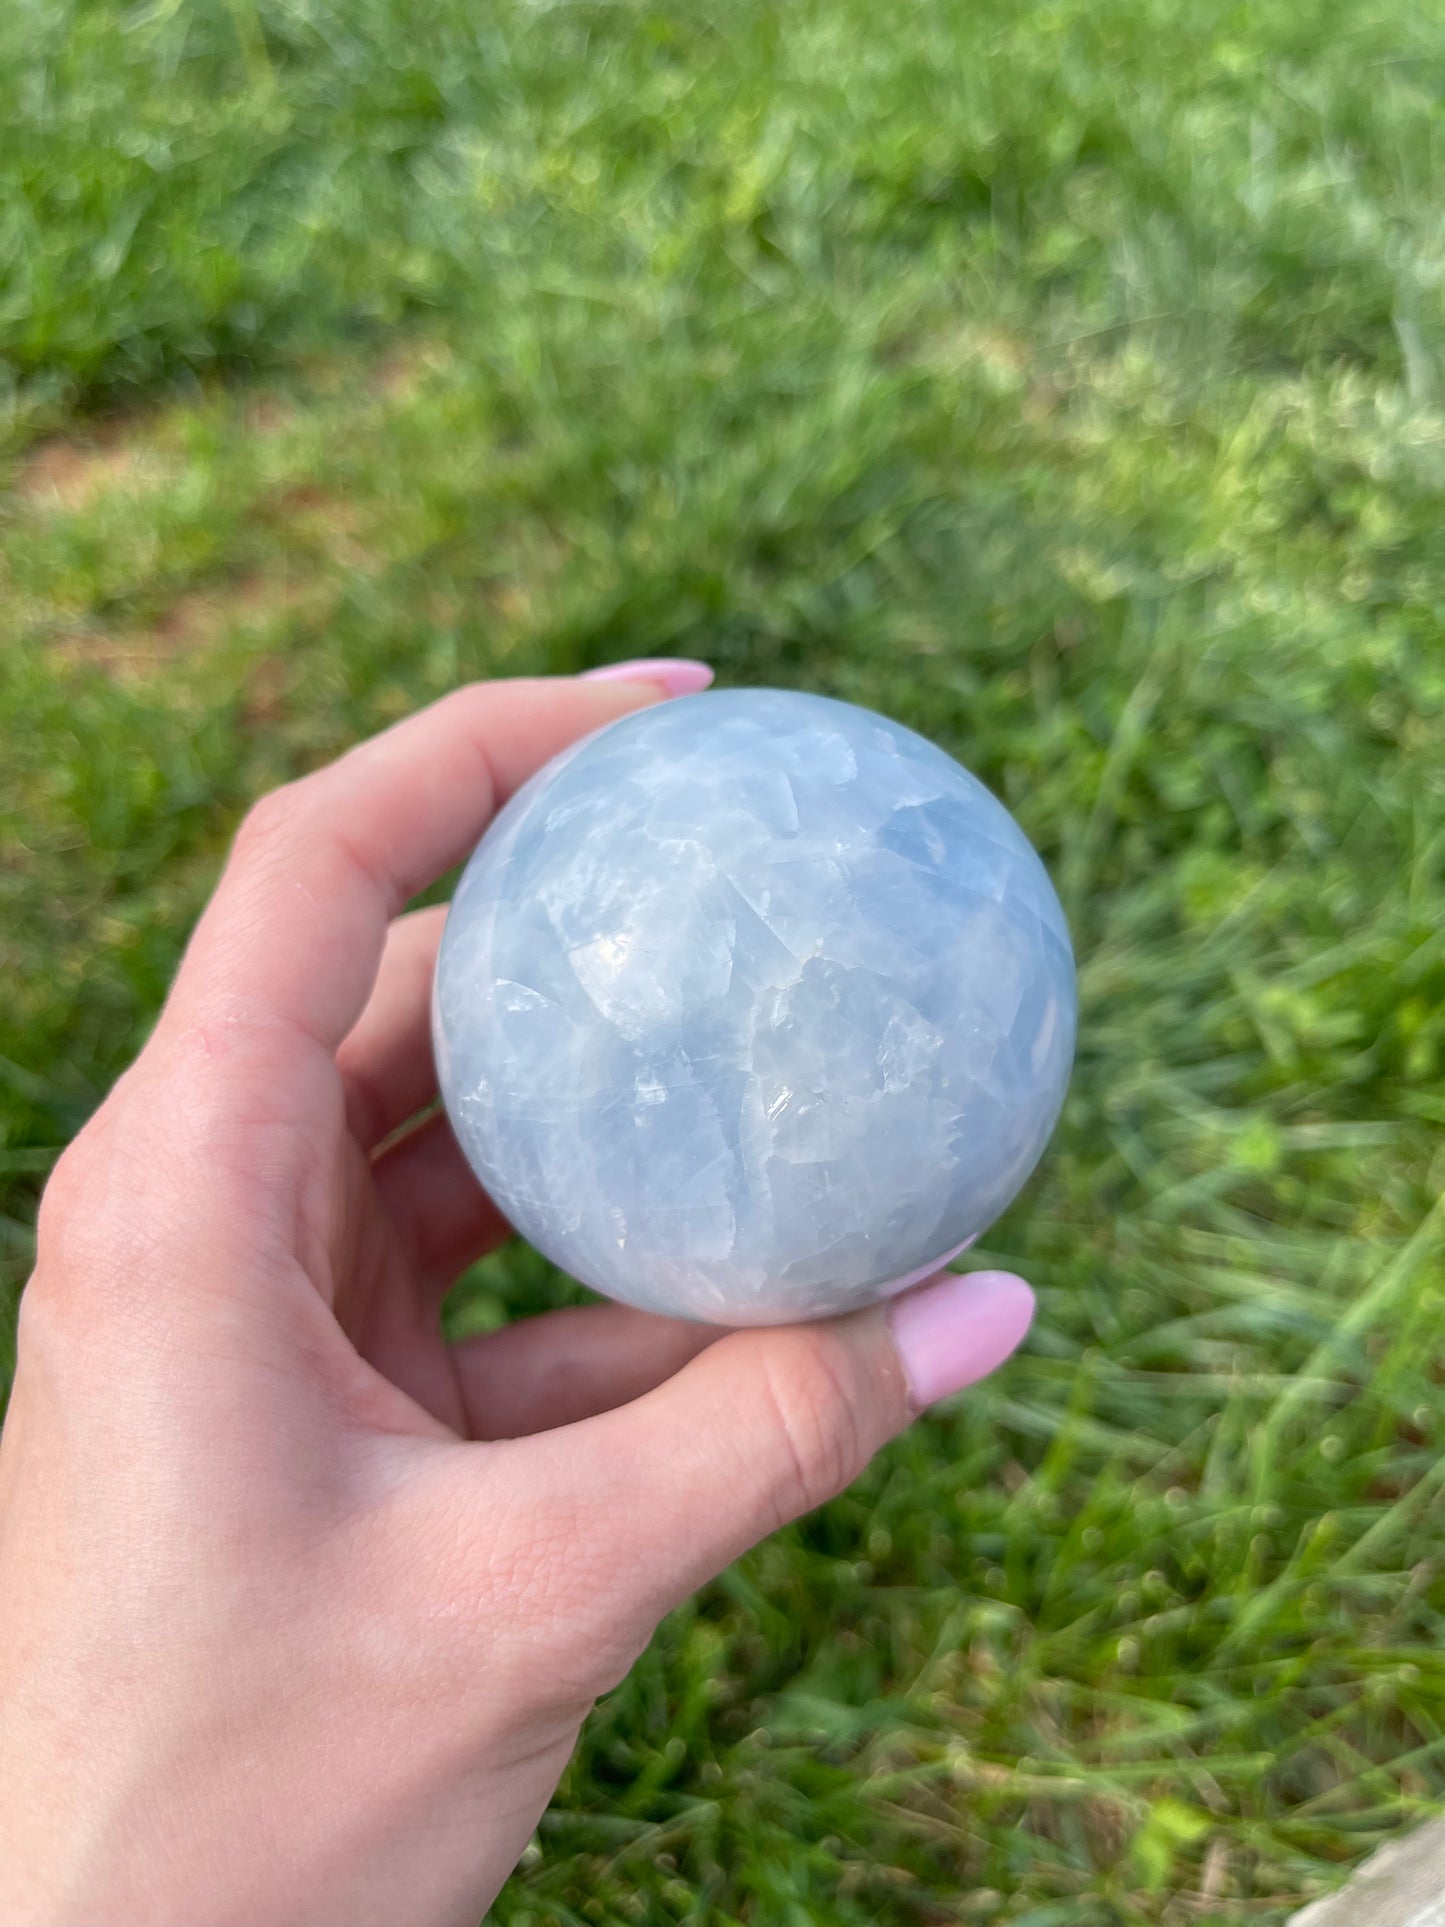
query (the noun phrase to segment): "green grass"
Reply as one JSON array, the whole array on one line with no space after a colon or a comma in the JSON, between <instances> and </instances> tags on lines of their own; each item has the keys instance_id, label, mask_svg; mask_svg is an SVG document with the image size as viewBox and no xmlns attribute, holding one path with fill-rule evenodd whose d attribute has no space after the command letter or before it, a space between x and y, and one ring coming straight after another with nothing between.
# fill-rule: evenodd
<instances>
[{"instance_id":1,"label":"green grass","mask_svg":"<svg viewBox=\"0 0 1445 1927\"><path fill-rule=\"evenodd\" d=\"M647 1921L1092 1927L1280 1920L1397 1825L1445 1799L1444 1159L1445 253L1445 26L1412 2L1087 0L681 6L453 0L13 0L0 14L0 716L5 742L0 865L0 1225L11 1292L26 1272L35 1193L53 1156L141 1041L238 813L259 789L463 679L673 650L710 657L726 683L788 682L875 704L953 748L1014 807L1061 883L1082 962L1082 1040L1071 1102L1047 1165L989 1243L1038 1282L1043 1311L1027 1350L990 1388L913 1429L847 1496L749 1558L666 1626L631 1680L599 1710L531 1854L495 1911L508 1927ZM455 1316L480 1323L549 1301L558 1282L515 1253L479 1272Z\"/></svg>"}]
</instances>

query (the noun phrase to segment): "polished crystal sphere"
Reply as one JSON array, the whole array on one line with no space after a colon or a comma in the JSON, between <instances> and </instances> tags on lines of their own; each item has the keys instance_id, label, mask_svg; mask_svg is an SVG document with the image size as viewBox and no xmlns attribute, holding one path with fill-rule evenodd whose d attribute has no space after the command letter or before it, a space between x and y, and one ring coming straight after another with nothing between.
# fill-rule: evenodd
<instances>
[{"instance_id":1,"label":"polished crystal sphere","mask_svg":"<svg viewBox=\"0 0 1445 1927\"><path fill-rule=\"evenodd\" d=\"M881 1297L926 1274L971 1242L1011 1200L1041 1155L1063 1101L1075 1035L1075 976L1066 922L1043 866L1004 806L954 759L915 733L872 712L830 699L767 689L709 693L653 706L602 729L544 767L502 811L466 867L447 920L435 980L434 1029L442 1092L456 1135L477 1176L515 1227L550 1259L605 1295L652 1310L738 1326L826 1316Z\"/></svg>"}]
</instances>

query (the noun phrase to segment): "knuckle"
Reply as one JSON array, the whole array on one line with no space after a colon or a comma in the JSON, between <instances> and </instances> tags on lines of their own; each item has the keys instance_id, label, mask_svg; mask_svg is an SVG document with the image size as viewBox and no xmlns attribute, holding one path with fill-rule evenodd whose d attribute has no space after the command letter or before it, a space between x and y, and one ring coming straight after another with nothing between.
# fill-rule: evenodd
<instances>
[{"instance_id":1,"label":"knuckle","mask_svg":"<svg viewBox=\"0 0 1445 1927\"><path fill-rule=\"evenodd\" d=\"M43 1191L36 1224L36 1268L20 1304L23 1320L33 1345L41 1335L52 1333L69 1348L82 1344L93 1329L106 1322L109 1309L134 1302L137 1278L154 1253L144 1202L144 1148L120 1143L108 1104L60 1156Z\"/></svg>"},{"instance_id":2,"label":"knuckle","mask_svg":"<svg viewBox=\"0 0 1445 1927\"><path fill-rule=\"evenodd\" d=\"M93 1228L99 1200L106 1188L104 1125L98 1117L67 1147L54 1166L41 1197L36 1227L37 1269L47 1280L63 1276L72 1265L86 1261L94 1243Z\"/></svg>"},{"instance_id":3,"label":"knuckle","mask_svg":"<svg viewBox=\"0 0 1445 1927\"><path fill-rule=\"evenodd\" d=\"M65 1374L84 1353L95 1325L74 1284L80 1274L73 1268L41 1258L21 1294L16 1314L14 1339L17 1382L29 1378L38 1369L52 1381Z\"/></svg>"},{"instance_id":4,"label":"knuckle","mask_svg":"<svg viewBox=\"0 0 1445 1927\"><path fill-rule=\"evenodd\" d=\"M759 1384L777 1447L778 1479L773 1494L774 1526L784 1524L830 1500L858 1475L867 1459L857 1413L849 1356L845 1342L824 1326L800 1336L783 1361L765 1356Z\"/></svg>"},{"instance_id":5,"label":"knuckle","mask_svg":"<svg viewBox=\"0 0 1445 1927\"><path fill-rule=\"evenodd\" d=\"M238 857L248 861L265 856L290 834L300 812L299 783L289 783L262 795L246 812L236 836L235 850Z\"/></svg>"},{"instance_id":6,"label":"knuckle","mask_svg":"<svg viewBox=\"0 0 1445 1927\"><path fill-rule=\"evenodd\" d=\"M74 1216L91 1187L89 1171L89 1132L82 1132L61 1154L52 1169L41 1196L37 1224L37 1239L54 1242Z\"/></svg>"},{"instance_id":7,"label":"knuckle","mask_svg":"<svg viewBox=\"0 0 1445 1927\"><path fill-rule=\"evenodd\" d=\"M75 1282L84 1275L78 1267L41 1255L21 1295L15 1322L15 1353L17 1372L24 1372L43 1359L57 1364L77 1356L92 1325Z\"/></svg>"}]
</instances>

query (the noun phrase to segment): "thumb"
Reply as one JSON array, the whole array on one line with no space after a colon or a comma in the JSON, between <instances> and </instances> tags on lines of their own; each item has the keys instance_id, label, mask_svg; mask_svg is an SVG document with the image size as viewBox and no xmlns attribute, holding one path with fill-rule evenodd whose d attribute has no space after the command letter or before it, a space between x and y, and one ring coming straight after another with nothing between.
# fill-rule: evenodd
<instances>
[{"instance_id":1,"label":"thumb","mask_svg":"<svg viewBox=\"0 0 1445 1927\"><path fill-rule=\"evenodd\" d=\"M666 1383L628 1405L548 1435L565 1454L575 1495L579 1470L590 1492L581 1512L606 1539L618 1588L642 1595L628 1602L657 1617L771 1531L831 1498L859 1474L877 1450L927 1405L984 1378L1013 1353L1028 1332L1035 1296L1024 1280L1004 1271L959 1275L944 1273L891 1302L829 1322L735 1332L710 1346Z\"/></svg>"}]
</instances>

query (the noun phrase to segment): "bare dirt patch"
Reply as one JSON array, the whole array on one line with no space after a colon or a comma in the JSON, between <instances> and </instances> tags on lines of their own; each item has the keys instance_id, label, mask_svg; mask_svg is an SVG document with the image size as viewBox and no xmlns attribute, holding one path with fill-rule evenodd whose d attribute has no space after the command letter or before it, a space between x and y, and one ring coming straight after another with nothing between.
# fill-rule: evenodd
<instances>
[{"instance_id":1,"label":"bare dirt patch","mask_svg":"<svg viewBox=\"0 0 1445 1927\"><path fill-rule=\"evenodd\" d=\"M146 628L77 628L57 637L52 647L59 662L96 666L119 679L147 679L198 653L207 653L232 636L263 632L303 614L315 619L323 615L334 599L334 586L314 578L255 575L179 595L156 623Z\"/></svg>"},{"instance_id":2,"label":"bare dirt patch","mask_svg":"<svg viewBox=\"0 0 1445 1927\"><path fill-rule=\"evenodd\" d=\"M89 444L58 436L37 444L22 461L13 489L17 499L38 509L73 513L89 506L101 494L119 490L134 494L159 485L172 476L175 469L149 446L129 442L118 436Z\"/></svg>"}]
</instances>

